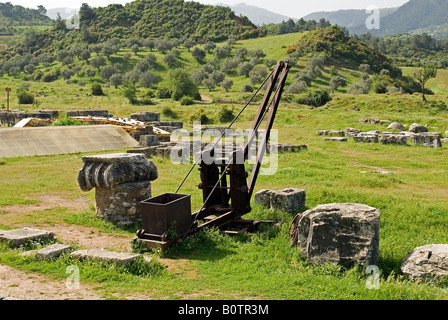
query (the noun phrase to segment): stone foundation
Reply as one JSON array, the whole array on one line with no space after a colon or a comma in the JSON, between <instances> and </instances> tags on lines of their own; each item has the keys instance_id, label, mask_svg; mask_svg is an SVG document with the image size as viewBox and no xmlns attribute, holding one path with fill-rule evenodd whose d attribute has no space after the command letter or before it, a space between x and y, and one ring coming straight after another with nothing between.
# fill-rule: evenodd
<instances>
[{"instance_id":1,"label":"stone foundation","mask_svg":"<svg viewBox=\"0 0 448 320\"><path fill-rule=\"evenodd\" d=\"M148 180L144 182L126 183L118 185L111 189L101 188L96 188L95 193L95 211L97 216L102 219L109 221L116 222L121 226L131 225L135 220L140 218L137 209L137 207L140 202L151 198L151 184Z\"/></svg>"}]
</instances>

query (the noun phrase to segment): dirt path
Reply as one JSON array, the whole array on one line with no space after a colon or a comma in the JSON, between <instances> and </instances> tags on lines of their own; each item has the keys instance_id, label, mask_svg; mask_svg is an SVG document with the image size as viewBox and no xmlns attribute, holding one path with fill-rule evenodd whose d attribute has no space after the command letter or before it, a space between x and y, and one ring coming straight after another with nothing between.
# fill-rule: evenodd
<instances>
[{"instance_id":1,"label":"dirt path","mask_svg":"<svg viewBox=\"0 0 448 320\"><path fill-rule=\"evenodd\" d=\"M101 296L90 286L80 283L79 289L70 289L70 286L67 287L65 281L58 281L50 279L48 276L44 276L33 273L26 273L4 265L0 265L0 299L9 298L13 298L23 300L102 300Z\"/></svg>"}]
</instances>

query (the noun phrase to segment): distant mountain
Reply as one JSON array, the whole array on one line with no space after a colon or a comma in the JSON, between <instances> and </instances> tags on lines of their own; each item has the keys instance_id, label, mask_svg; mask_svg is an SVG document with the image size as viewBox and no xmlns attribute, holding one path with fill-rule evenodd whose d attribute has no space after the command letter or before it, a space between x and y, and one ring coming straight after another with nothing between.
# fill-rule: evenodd
<instances>
[{"instance_id":1,"label":"distant mountain","mask_svg":"<svg viewBox=\"0 0 448 320\"><path fill-rule=\"evenodd\" d=\"M366 20L372 13L366 13L366 10L359 10L353 9L351 10L341 10L329 12L324 12L326 11L312 13L302 18L307 21L312 20L318 21L323 18L328 21L333 25L336 25L347 28L351 28L363 25L365 25ZM387 8L383 9L380 9L380 17L383 18L399 9L397 8Z\"/></svg>"},{"instance_id":2,"label":"distant mountain","mask_svg":"<svg viewBox=\"0 0 448 320\"><path fill-rule=\"evenodd\" d=\"M448 0L410 0L395 11L382 19L381 20L380 30L368 30L365 25L361 25L352 29L351 32L357 34L361 34L369 32L373 35L380 36L399 34L408 33L414 30L427 28L433 26L438 26L448 23Z\"/></svg>"},{"instance_id":3,"label":"distant mountain","mask_svg":"<svg viewBox=\"0 0 448 320\"><path fill-rule=\"evenodd\" d=\"M63 7L60 8L48 9L46 15L50 18L54 20L57 18L57 14L59 13L62 19L67 19L72 17L79 9Z\"/></svg>"},{"instance_id":4,"label":"distant mountain","mask_svg":"<svg viewBox=\"0 0 448 320\"><path fill-rule=\"evenodd\" d=\"M299 20L297 19L275 13L271 11L256 6L248 5L244 4L246 3L241 3L233 6L223 3L219 3L216 5L228 7L233 11L234 11L237 16L241 15L243 16L247 16L255 25L260 26L270 24L272 23L277 24L281 23L290 19L294 20L295 22Z\"/></svg>"}]
</instances>

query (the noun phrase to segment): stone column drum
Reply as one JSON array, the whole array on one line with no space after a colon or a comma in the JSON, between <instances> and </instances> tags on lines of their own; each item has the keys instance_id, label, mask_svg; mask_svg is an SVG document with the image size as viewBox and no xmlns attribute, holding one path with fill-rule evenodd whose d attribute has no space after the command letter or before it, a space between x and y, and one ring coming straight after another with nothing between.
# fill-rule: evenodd
<instances>
[{"instance_id":1,"label":"stone column drum","mask_svg":"<svg viewBox=\"0 0 448 320\"><path fill-rule=\"evenodd\" d=\"M151 181L158 179L158 170L154 163L146 158L143 154L139 154L118 153L116 154L111 154L88 156L83 157L84 167L79 171L78 178L78 182L82 191L89 191L95 188L95 211L97 216L102 219L118 223L118 225L123 226L132 224L136 219L140 218L137 211L137 207L140 202L151 198Z\"/></svg>"}]
</instances>

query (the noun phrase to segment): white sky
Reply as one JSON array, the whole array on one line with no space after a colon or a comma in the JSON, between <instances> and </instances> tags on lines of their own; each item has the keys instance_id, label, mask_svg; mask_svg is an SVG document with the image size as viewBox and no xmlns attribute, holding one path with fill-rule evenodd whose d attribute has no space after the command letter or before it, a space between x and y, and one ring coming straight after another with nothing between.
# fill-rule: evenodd
<instances>
[{"instance_id":1,"label":"white sky","mask_svg":"<svg viewBox=\"0 0 448 320\"><path fill-rule=\"evenodd\" d=\"M333 11L341 9L365 9L372 5L381 8L386 8L400 6L410 0L316 0L312 1L272 0L195 0L195 1L206 4L226 3L230 5L234 5L243 2L249 5L257 6L293 18L300 18L310 13L318 11ZM39 5L42 5L48 9L65 7L74 8L79 8L84 1L93 7L106 6L110 4L117 3L123 4L133 1L131 0L55 0L5 0L1 2L9 2L26 7L35 8Z\"/></svg>"}]
</instances>

